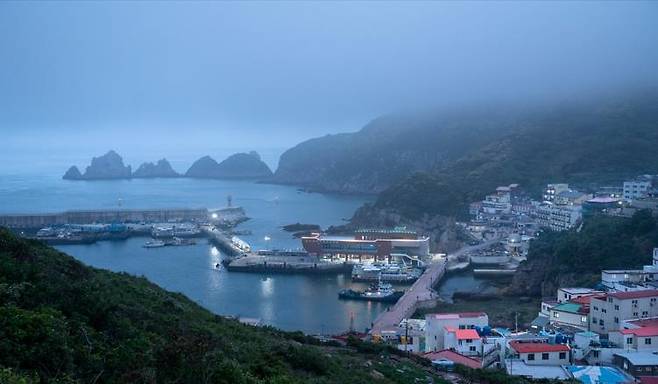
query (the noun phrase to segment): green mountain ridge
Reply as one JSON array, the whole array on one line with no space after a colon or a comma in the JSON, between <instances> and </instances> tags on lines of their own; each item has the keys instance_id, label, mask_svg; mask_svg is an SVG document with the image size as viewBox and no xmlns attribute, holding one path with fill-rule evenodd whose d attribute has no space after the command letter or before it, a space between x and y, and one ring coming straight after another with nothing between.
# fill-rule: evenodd
<instances>
[{"instance_id":1,"label":"green mountain ridge","mask_svg":"<svg viewBox=\"0 0 658 384\"><path fill-rule=\"evenodd\" d=\"M645 173L658 173L658 158L654 153L658 147L658 91L650 90L539 106L497 106L465 108L413 115L386 116L375 120L356 133L332 135L305 141L281 155L280 164L273 178L274 182L300 185L313 190L354 193L378 193L379 197L373 207L363 209L387 210L411 219L417 219L425 215L464 216L468 202L480 200L499 185L518 183L531 193L537 193L544 184L552 182L569 182L584 187L605 183L621 184L622 179ZM358 216L366 216L362 210Z\"/></svg>"},{"instance_id":2,"label":"green mountain ridge","mask_svg":"<svg viewBox=\"0 0 658 384\"><path fill-rule=\"evenodd\" d=\"M381 194L374 205L375 209L385 209L394 211L408 217L418 217L425 214L464 216L469 203L481 199L500 185L518 183L527 191L537 194L545 184L553 182L568 182L583 188L605 184L621 185L622 180L641 174L658 172L658 158L655 154L658 147L658 93L624 101L600 105L578 105L557 109L518 122L516 130L445 166L439 167L422 174L414 174L392 186Z\"/></svg>"},{"instance_id":3,"label":"green mountain ridge","mask_svg":"<svg viewBox=\"0 0 658 384\"><path fill-rule=\"evenodd\" d=\"M357 348L316 346L317 341L300 333L287 333L268 327L261 328L245 325L237 321L212 314L179 293L167 292L143 278L91 268L39 242L22 240L0 227L0 381L10 383L299 383L355 383L374 382L387 383L425 381L432 376L437 383L442 381L416 364L404 359L390 359L385 349L356 344Z\"/></svg>"}]
</instances>

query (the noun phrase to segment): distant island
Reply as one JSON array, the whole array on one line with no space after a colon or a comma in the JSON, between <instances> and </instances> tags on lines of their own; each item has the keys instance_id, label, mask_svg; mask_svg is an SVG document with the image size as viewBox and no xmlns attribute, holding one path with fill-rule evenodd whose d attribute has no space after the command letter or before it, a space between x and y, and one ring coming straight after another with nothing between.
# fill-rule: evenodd
<instances>
[{"instance_id":1,"label":"distant island","mask_svg":"<svg viewBox=\"0 0 658 384\"><path fill-rule=\"evenodd\" d=\"M82 174L77 166L71 166L62 177L67 180L98 180L144 178L166 178L183 177L225 179L252 179L263 180L271 177L273 173L270 169L261 159L260 155L254 151L247 153L236 153L219 163L209 156L205 156L194 162L184 175L176 172L166 158L159 159L156 163L150 162L142 163L133 173L130 165L124 165L123 159L117 152L111 150L102 156L93 158L90 164Z\"/></svg>"},{"instance_id":2,"label":"distant island","mask_svg":"<svg viewBox=\"0 0 658 384\"><path fill-rule=\"evenodd\" d=\"M260 155L254 151L247 153L237 153L231 156L219 163L209 156L205 156L194 162L185 175L186 177L201 178L236 179L266 179L272 177L273 173L270 169L261 159Z\"/></svg>"}]
</instances>

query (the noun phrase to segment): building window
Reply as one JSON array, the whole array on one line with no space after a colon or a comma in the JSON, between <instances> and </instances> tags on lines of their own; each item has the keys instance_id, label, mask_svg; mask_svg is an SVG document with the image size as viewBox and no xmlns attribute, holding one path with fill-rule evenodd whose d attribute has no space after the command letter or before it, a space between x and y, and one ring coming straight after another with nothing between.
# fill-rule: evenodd
<instances>
[{"instance_id":1,"label":"building window","mask_svg":"<svg viewBox=\"0 0 658 384\"><path fill-rule=\"evenodd\" d=\"M648 312L647 311L643 311L642 314L643 318L644 317L648 316Z\"/></svg>"},{"instance_id":2,"label":"building window","mask_svg":"<svg viewBox=\"0 0 658 384\"><path fill-rule=\"evenodd\" d=\"M559 313L554 311L553 314L553 315L555 318L559 318Z\"/></svg>"},{"instance_id":3,"label":"building window","mask_svg":"<svg viewBox=\"0 0 658 384\"><path fill-rule=\"evenodd\" d=\"M650 345L652 340L650 339L652 338L645 338L644 342L646 346L647 345Z\"/></svg>"},{"instance_id":4,"label":"building window","mask_svg":"<svg viewBox=\"0 0 658 384\"><path fill-rule=\"evenodd\" d=\"M535 355L533 353L529 353L531 354L528 354L527 358L530 362L531 361L535 360Z\"/></svg>"},{"instance_id":5,"label":"building window","mask_svg":"<svg viewBox=\"0 0 658 384\"><path fill-rule=\"evenodd\" d=\"M626 341L627 344L631 344L633 343L633 339L632 338L628 338Z\"/></svg>"},{"instance_id":6,"label":"building window","mask_svg":"<svg viewBox=\"0 0 658 384\"><path fill-rule=\"evenodd\" d=\"M560 352L559 355L559 359L562 360L566 359L566 352ZM596 352L596 356L595 357L599 356L598 355L598 351L593 351Z\"/></svg>"},{"instance_id":7,"label":"building window","mask_svg":"<svg viewBox=\"0 0 658 384\"><path fill-rule=\"evenodd\" d=\"M615 317L614 320L615 323L619 323L619 318L617 317Z\"/></svg>"},{"instance_id":8,"label":"building window","mask_svg":"<svg viewBox=\"0 0 658 384\"><path fill-rule=\"evenodd\" d=\"M597 318L596 317L592 317L592 323L595 324L597 323Z\"/></svg>"},{"instance_id":9,"label":"building window","mask_svg":"<svg viewBox=\"0 0 658 384\"><path fill-rule=\"evenodd\" d=\"M633 312L633 316L636 317L638 317L638 312Z\"/></svg>"},{"instance_id":10,"label":"building window","mask_svg":"<svg viewBox=\"0 0 658 384\"><path fill-rule=\"evenodd\" d=\"M594 358L598 358L599 356L599 352L598 350L594 350L593 349L592 354Z\"/></svg>"},{"instance_id":11,"label":"building window","mask_svg":"<svg viewBox=\"0 0 658 384\"><path fill-rule=\"evenodd\" d=\"M469 349L469 351L474 352L476 351L476 347L474 346L470 346Z\"/></svg>"},{"instance_id":12,"label":"building window","mask_svg":"<svg viewBox=\"0 0 658 384\"><path fill-rule=\"evenodd\" d=\"M542 360L548 360L549 358L549 353L542 353Z\"/></svg>"},{"instance_id":13,"label":"building window","mask_svg":"<svg viewBox=\"0 0 658 384\"><path fill-rule=\"evenodd\" d=\"M582 316L581 318L581 322L585 323L587 322L587 318L586 316Z\"/></svg>"},{"instance_id":14,"label":"building window","mask_svg":"<svg viewBox=\"0 0 658 384\"><path fill-rule=\"evenodd\" d=\"M620 308L619 305L614 305L614 309L617 310L621 309Z\"/></svg>"}]
</instances>

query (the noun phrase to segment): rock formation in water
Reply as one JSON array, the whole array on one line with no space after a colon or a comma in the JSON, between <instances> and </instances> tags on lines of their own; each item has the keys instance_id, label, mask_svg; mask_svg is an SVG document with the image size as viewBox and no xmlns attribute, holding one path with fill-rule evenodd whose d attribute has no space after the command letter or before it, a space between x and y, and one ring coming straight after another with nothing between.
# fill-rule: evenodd
<instances>
[{"instance_id":1,"label":"rock formation in water","mask_svg":"<svg viewBox=\"0 0 658 384\"><path fill-rule=\"evenodd\" d=\"M184 175L188 177L205 178L234 179L265 179L272 176L272 172L266 164L261 159L258 153L253 151L249 153L238 153L230 156L219 164L209 156L205 156L195 162Z\"/></svg>"},{"instance_id":2,"label":"rock formation in water","mask_svg":"<svg viewBox=\"0 0 658 384\"><path fill-rule=\"evenodd\" d=\"M105 179L118 179L131 178L132 174L130 166L124 166L123 159L115 151L111 150L103 156L93 158L90 166L87 167L84 174L80 174L79 170L75 167L71 167L63 177L67 179L80 179L84 180Z\"/></svg>"},{"instance_id":3,"label":"rock formation in water","mask_svg":"<svg viewBox=\"0 0 658 384\"><path fill-rule=\"evenodd\" d=\"M132 175L133 178L163 178L178 177L181 175L175 171L167 160L163 158L156 163L148 162L143 163L139 167Z\"/></svg>"},{"instance_id":4,"label":"rock formation in water","mask_svg":"<svg viewBox=\"0 0 658 384\"><path fill-rule=\"evenodd\" d=\"M78 180L83 178L83 177L77 166L71 166L66 172L62 178L68 180Z\"/></svg>"}]
</instances>

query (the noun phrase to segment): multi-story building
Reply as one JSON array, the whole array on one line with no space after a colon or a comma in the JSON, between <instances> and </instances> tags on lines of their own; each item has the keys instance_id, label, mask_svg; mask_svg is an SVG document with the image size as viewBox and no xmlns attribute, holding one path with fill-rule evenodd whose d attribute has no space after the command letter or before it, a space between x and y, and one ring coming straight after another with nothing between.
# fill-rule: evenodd
<instances>
[{"instance_id":1,"label":"multi-story building","mask_svg":"<svg viewBox=\"0 0 658 384\"><path fill-rule=\"evenodd\" d=\"M513 358L520 360L529 365L568 365L570 361L570 348L568 345L560 344L551 344L540 342L511 341L509 344L510 349L513 354Z\"/></svg>"},{"instance_id":2,"label":"multi-story building","mask_svg":"<svg viewBox=\"0 0 658 384\"><path fill-rule=\"evenodd\" d=\"M542 204L537 208L536 213L537 219L540 226L556 231L566 230L574 227L582 220L582 207L578 205L560 205L546 202Z\"/></svg>"},{"instance_id":3,"label":"multi-story building","mask_svg":"<svg viewBox=\"0 0 658 384\"><path fill-rule=\"evenodd\" d=\"M625 181L623 184L623 198L628 201L631 201L639 198L645 195L646 192L651 188L652 184L652 176L647 175L643 175L634 180L630 181Z\"/></svg>"},{"instance_id":4,"label":"multi-story building","mask_svg":"<svg viewBox=\"0 0 658 384\"><path fill-rule=\"evenodd\" d=\"M658 317L658 290L653 289L627 292L614 292L592 297L590 308L590 330L602 334L608 334L609 332L623 329L623 323L628 320L654 317Z\"/></svg>"},{"instance_id":5,"label":"multi-story building","mask_svg":"<svg viewBox=\"0 0 658 384\"><path fill-rule=\"evenodd\" d=\"M445 339L446 329L456 329L460 330L471 329L478 327L482 328L488 325L488 317L486 313L482 312L471 312L467 313L431 314L425 316L425 330L426 334L425 341L426 352L438 351L446 348Z\"/></svg>"},{"instance_id":6,"label":"multi-story building","mask_svg":"<svg viewBox=\"0 0 658 384\"><path fill-rule=\"evenodd\" d=\"M556 196L562 192L569 190L569 185L564 183L559 183L557 184L548 184L543 193L543 201L548 202L553 202Z\"/></svg>"},{"instance_id":7,"label":"multi-story building","mask_svg":"<svg viewBox=\"0 0 658 384\"><path fill-rule=\"evenodd\" d=\"M656 288L651 284L658 279L658 248L653 248L652 264L643 266L642 270L603 270L601 273L601 283L609 290L625 292L652 289Z\"/></svg>"}]
</instances>

